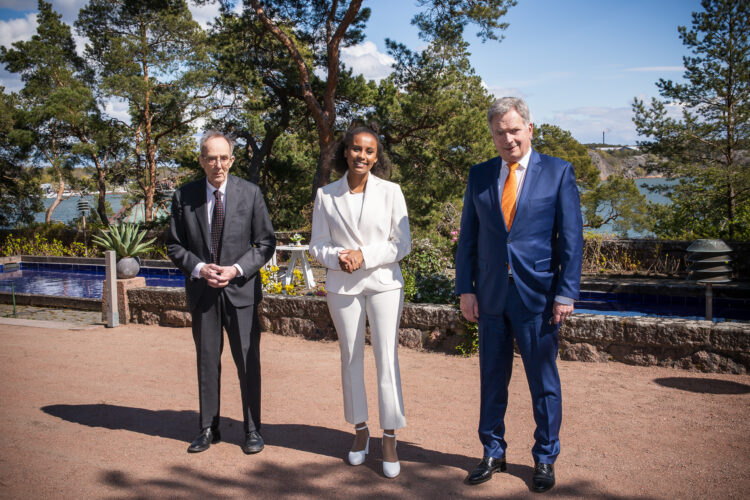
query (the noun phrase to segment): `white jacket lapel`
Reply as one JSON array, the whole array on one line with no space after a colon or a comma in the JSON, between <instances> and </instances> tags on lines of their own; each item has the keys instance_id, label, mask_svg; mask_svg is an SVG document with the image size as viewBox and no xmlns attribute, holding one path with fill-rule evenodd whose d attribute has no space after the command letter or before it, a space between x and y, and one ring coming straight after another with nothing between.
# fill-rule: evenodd
<instances>
[{"instance_id":1,"label":"white jacket lapel","mask_svg":"<svg viewBox=\"0 0 750 500\"><path fill-rule=\"evenodd\" d=\"M380 217L383 211L383 206L385 199L385 195L382 183L380 179L371 174L368 179L364 194L362 213L364 224L358 224L358 228L362 236L367 240L365 243L369 243L373 235L373 229L376 232Z\"/></svg>"},{"instance_id":2,"label":"white jacket lapel","mask_svg":"<svg viewBox=\"0 0 750 500\"><path fill-rule=\"evenodd\" d=\"M339 184L333 197L333 203L342 220L347 228L349 233L354 241L360 246L364 245L363 239L358 227L358 221L355 221L345 197L348 195L349 187L347 180L347 176L346 175L338 181ZM365 199L367 198L367 194L365 194ZM363 213L365 208L363 207Z\"/></svg>"}]
</instances>

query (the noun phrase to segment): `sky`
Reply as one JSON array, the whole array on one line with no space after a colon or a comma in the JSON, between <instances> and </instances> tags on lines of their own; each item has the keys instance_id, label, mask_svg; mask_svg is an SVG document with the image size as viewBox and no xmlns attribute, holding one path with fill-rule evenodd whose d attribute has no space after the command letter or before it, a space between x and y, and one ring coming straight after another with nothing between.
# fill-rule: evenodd
<instances>
[{"instance_id":1,"label":"sky","mask_svg":"<svg viewBox=\"0 0 750 500\"><path fill-rule=\"evenodd\" d=\"M682 82L683 58L688 52L679 39L678 26L691 26L691 12L700 11L700 0L519 0L502 20L510 24L501 42L491 40L483 43L475 35L476 27L468 26L464 34L470 43L471 63L489 91L496 97L510 95L526 99L536 124L549 123L569 131L581 143L601 142L603 131L606 144L634 144L639 139L632 121L632 104L635 97L648 100L659 95L655 83L661 78ZM342 60L356 72L377 81L389 74L392 58L386 53L385 38L403 43L414 51L425 47L410 19L418 11L417 0L365 0L363 4L372 9L364 43L342 50ZM18 40L28 40L36 31L36 0L0 0L0 45L7 46ZM63 15L63 20L72 24L86 0L52 0L53 8ZM205 28L219 11L215 4L191 8L196 20ZM11 91L19 90L22 84L18 77L0 67L0 85ZM126 114L123 103L112 102L107 109L114 115ZM79 50L83 48L84 40L77 39Z\"/></svg>"}]
</instances>

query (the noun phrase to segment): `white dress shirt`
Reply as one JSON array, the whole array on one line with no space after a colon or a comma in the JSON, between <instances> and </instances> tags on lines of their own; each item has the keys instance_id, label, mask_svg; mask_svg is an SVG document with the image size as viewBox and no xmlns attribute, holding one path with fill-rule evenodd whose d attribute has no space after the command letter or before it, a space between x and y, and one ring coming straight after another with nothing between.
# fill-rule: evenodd
<instances>
[{"instance_id":1,"label":"white dress shirt","mask_svg":"<svg viewBox=\"0 0 750 500\"><path fill-rule=\"evenodd\" d=\"M208 234L211 235L213 213L216 200L214 192L217 190L221 193L221 201L225 209L226 207L226 192L227 180L225 180L219 188L215 188L206 178L206 203L208 226ZM191 274L191 277L198 279L202 268L207 263L201 262L196 265ZM243 272L239 264L235 263L234 266L238 271L238 275L242 276Z\"/></svg>"}]
</instances>

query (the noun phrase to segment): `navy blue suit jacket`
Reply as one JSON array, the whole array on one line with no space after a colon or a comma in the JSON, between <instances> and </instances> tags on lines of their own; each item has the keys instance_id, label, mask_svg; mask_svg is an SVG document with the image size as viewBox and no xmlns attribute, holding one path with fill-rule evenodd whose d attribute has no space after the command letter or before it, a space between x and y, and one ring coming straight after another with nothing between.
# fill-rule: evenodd
<instances>
[{"instance_id":1,"label":"navy blue suit jacket","mask_svg":"<svg viewBox=\"0 0 750 500\"><path fill-rule=\"evenodd\" d=\"M525 306L531 311L540 313L551 305L556 295L577 299L579 292L583 243L580 204L573 166L558 158L540 154L532 150L511 230L506 229L500 203L501 195L498 183L502 160L499 156L471 168L465 195L456 260L456 294L473 293L477 296L480 314L499 315L503 313L508 285L508 263L511 268L518 291Z\"/></svg>"}]
</instances>

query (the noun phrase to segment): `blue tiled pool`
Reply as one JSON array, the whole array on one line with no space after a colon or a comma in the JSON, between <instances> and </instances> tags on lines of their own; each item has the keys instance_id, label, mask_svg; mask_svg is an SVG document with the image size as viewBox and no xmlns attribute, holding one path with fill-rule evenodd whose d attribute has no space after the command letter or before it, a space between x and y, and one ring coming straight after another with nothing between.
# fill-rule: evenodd
<instances>
[{"instance_id":1,"label":"blue tiled pool","mask_svg":"<svg viewBox=\"0 0 750 500\"><path fill-rule=\"evenodd\" d=\"M20 271L4 273L0 264L0 280L10 279L14 281L16 293L91 298L101 298L103 282L105 278L104 266L92 265L41 263L24 263L20 265ZM697 296L680 296L582 291L576 305L576 311L627 316L646 316L677 317L703 319L705 312L705 298ZM715 320L750 320L750 298L737 298L713 297L713 315ZM177 268L142 267L139 276L145 277L148 286L184 287L184 276ZM0 287L0 291L5 291L7 287Z\"/></svg>"},{"instance_id":2,"label":"blue tiled pool","mask_svg":"<svg viewBox=\"0 0 750 500\"><path fill-rule=\"evenodd\" d=\"M92 265L41 263L28 263L24 262L20 264L20 270L8 273L4 272L3 266L0 266L0 280L13 279L16 293L39 295L63 296L87 298L101 298L105 271L104 266ZM184 287L184 275L177 268L158 268L142 267L138 276L146 277L147 286Z\"/></svg>"},{"instance_id":3,"label":"blue tiled pool","mask_svg":"<svg viewBox=\"0 0 750 500\"><path fill-rule=\"evenodd\" d=\"M579 299L576 303L576 312L604 313L613 315L632 316L636 315L655 316L673 316L692 319L705 319L705 296L688 296L641 294L619 293L588 291L581 291ZM741 298L719 297L713 296L713 318L720 320L750 320L750 298Z\"/></svg>"}]
</instances>

